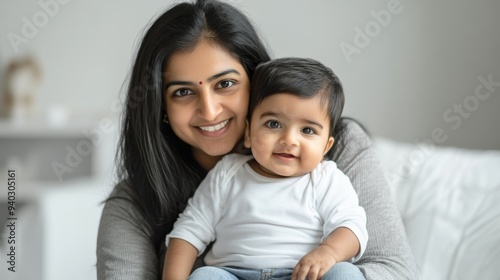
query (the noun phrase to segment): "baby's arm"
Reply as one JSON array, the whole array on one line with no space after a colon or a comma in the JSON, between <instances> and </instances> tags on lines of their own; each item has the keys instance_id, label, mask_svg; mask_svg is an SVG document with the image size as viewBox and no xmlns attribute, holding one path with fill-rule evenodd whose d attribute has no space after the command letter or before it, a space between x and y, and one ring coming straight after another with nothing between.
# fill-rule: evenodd
<instances>
[{"instance_id":1,"label":"baby's arm","mask_svg":"<svg viewBox=\"0 0 500 280\"><path fill-rule=\"evenodd\" d=\"M353 262L360 258L366 247L368 236L366 228L366 215L362 207L359 206L358 197L352 186L348 177L339 170L334 162L329 161L325 161L313 172L311 177L315 185L316 197L316 209L324 222L323 227L323 231L324 237L321 243L313 250L304 256L297 264L292 274L292 279L305 279L306 275L309 279L319 279L338 262L349 261Z\"/></svg>"},{"instance_id":2,"label":"baby's arm","mask_svg":"<svg viewBox=\"0 0 500 280\"><path fill-rule=\"evenodd\" d=\"M350 229L343 227L339 227L330 234L317 247L302 258L295 267L292 274L292 280L303 279L315 279L319 279L334 265L339 262L345 261L350 259L358 254L360 249L360 243L357 237Z\"/></svg>"},{"instance_id":3,"label":"baby's arm","mask_svg":"<svg viewBox=\"0 0 500 280\"><path fill-rule=\"evenodd\" d=\"M167 250L165 257L163 272L163 280L168 280L187 279L190 274L196 259L198 250L188 242L182 239L175 238L171 238L168 245Z\"/></svg>"}]
</instances>

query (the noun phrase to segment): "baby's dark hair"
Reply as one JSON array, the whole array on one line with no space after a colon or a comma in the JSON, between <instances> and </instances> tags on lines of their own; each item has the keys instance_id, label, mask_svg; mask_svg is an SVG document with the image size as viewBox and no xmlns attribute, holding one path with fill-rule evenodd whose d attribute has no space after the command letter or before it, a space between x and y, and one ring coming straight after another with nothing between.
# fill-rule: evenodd
<instances>
[{"instance_id":1,"label":"baby's dark hair","mask_svg":"<svg viewBox=\"0 0 500 280\"><path fill-rule=\"evenodd\" d=\"M262 63L256 68L252 79L250 103L247 119L250 121L255 108L265 98L274 94L283 93L292 94L307 99L312 98L321 93L321 104L327 107L327 111L330 122L329 132L330 136L334 136L335 127L339 124L344 105L345 99L342 85L338 77L334 74L332 70L316 60L304 58L281 58Z\"/></svg>"}]
</instances>

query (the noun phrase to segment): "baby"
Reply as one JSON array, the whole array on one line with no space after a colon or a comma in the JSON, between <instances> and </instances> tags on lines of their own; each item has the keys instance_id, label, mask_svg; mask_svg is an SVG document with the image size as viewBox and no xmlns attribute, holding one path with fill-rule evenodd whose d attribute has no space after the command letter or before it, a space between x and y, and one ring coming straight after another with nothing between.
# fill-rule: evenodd
<instances>
[{"instance_id":1,"label":"baby","mask_svg":"<svg viewBox=\"0 0 500 280\"><path fill-rule=\"evenodd\" d=\"M358 268L351 264L363 255L367 243L366 216L348 177L339 170L333 161L323 160L334 144L334 128L339 124L344 103L343 89L337 76L328 68L313 59L283 58L260 64L253 75L247 127L245 132L244 145L251 149L252 155L231 154L224 157L207 175L166 238L167 250L162 279L263 279L263 275L270 275L274 278L299 279L333 279L339 274L351 273L355 279L364 279ZM191 274L196 257L202 254L210 242L214 242L204 261L208 265L197 269Z\"/></svg>"}]
</instances>

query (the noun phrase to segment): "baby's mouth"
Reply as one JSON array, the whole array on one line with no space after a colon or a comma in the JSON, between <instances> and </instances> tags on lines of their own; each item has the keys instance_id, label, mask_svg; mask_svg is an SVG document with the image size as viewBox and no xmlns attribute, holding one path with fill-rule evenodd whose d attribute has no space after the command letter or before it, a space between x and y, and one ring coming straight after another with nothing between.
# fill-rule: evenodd
<instances>
[{"instance_id":1,"label":"baby's mouth","mask_svg":"<svg viewBox=\"0 0 500 280\"><path fill-rule=\"evenodd\" d=\"M293 155L288 153L275 153L276 155L281 157L288 158L295 158L297 157Z\"/></svg>"}]
</instances>

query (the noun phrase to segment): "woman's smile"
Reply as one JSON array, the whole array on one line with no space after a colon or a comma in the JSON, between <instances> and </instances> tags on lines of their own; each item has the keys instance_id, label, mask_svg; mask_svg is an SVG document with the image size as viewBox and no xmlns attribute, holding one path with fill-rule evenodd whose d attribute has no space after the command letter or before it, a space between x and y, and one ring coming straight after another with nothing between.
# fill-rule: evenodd
<instances>
[{"instance_id":1,"label":"woman's smile","mask_svg":"<svg viewBox=\"0 0 500 280\"><path fill-rule=\"evenodd\" d=\"M229 122L231 120L226 120L224 121L219 123L215 125L209 126L198 126L198 128L205 132L211 132L218 131L225 127Z\"/></svg>"}]
</instances>

